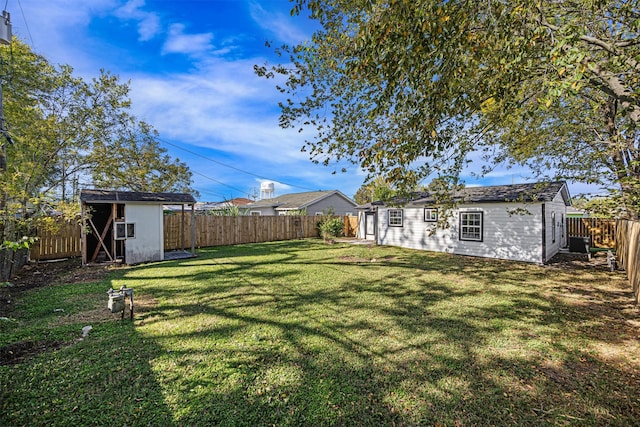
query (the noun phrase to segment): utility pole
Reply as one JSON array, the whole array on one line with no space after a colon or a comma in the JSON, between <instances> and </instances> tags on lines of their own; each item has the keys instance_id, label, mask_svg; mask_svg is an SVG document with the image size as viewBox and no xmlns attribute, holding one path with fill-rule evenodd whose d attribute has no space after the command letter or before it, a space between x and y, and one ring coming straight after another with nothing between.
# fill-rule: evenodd
<instances>
[{"instance_id":1,"label":"utility pole","mask_svg":"<svg viewBox=\"0 0 640 427\"><path fill-rule=\"evenodd\" d=\"M6 76L0 76L0 177L3 177L7 169L6 152L6 144L12 141L6 129L3 104L2 86ZM0 19L0 44L6 45L10 45L12 40L12 35L10 19L10 14L4 10ZM5 216L5 209L7 201L7 195L5 189L0 186L0 215ZM0 223L0 244L4 241L6 237L5 221L3 219Z\"/></svg>"},{"instance_id":2,"label":"utility pole","mask_svg":"<svg viewBox=\"0 0 640 427\"><path fill-rule=\"evenodd\" d=\"M0 137L1 135L0 144L0 172L5 172L7 167L6 160L6 153L5 151L6 143L13 143L6 129L3 104L2 84L4 83L4 76L0 76ZM0 20L0 44L7 45L11 45L12 36L12 32L10 19L10 15L7 11L3 11ZM4 193L3 198L2 202L4 205Z\"/></svg>"}]
</instances>

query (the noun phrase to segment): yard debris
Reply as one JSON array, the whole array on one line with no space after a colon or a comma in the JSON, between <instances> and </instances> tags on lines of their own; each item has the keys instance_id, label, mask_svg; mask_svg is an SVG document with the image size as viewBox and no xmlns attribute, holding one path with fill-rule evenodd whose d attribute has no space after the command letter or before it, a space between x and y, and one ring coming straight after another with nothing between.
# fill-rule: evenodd
<instances>
[{"instance_id":1,"label":"yard debris","mask_svg":"<svg viewBox=\"0 0 640 427\"><path fill-rule=\"evenodd\" d=\"M92 327L91 325L87 325L82 328L82 338L83 338L87 337L89 333L92 329Z\"/></svg>"}]
</instances>

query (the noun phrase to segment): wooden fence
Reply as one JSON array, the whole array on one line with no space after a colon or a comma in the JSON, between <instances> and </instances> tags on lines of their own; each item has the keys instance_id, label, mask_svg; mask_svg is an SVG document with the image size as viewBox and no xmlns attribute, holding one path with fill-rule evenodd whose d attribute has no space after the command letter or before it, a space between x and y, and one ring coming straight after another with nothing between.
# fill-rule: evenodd
<instances>
[{"instance_id":1,"label":"wooden fence","mask_svg":"<svg viewBox=\"0 0 640 427\"><path fill-rule=\"evenodd\" d=\"M317 224L321 218L320 216L238 216L234 217L195 215L196 227L196 247L231 245L246 243L253 243L314 237L318 237ZM39 239L31 249L30 256L32 260L46 260L81 256L81 235L79 226L71 224L61 224L57 232L39 232ZM164 216L164 233L165 251L183 248L181 214ZM357 217L345 216L345 236L355 236L357 231ZM191 215L187 213L184 226L184 248L191 248Z\"/></svg>"},{"instance_id":2,"label":"wooden fence","mask_svg":"<svg viewBox=\"0 0 640 427\"><path fill-rule=\"evenodd\" d=\"M344 228L344 237L357 237L358 227L358 216L344 216L343 219L345 225Z\"/></svg>"},{"instance_id":3,"label":"wooden fence","mask_svg":"<svg viewBox=\"0 0 640 427\"><path fill-rule=\"evenodd\" d=\"M633 289L636 302L640 303L640 222L627 220L618 220L616 223L616 256L619 266L625 270L630 284Z\"/></svg>"},{"instance_id":4,"label":"wooden fence","mask_svg":"<svg viewBox=\"0 0 640 427\"><path fill-rule=\"evenodd\" d=\"M593 247L600 248L614 248L616 244L616 220L611 219L593 218L566 218L567 230L567 236L591 237Z\"/></svg>"},{"instance_id":5,"label":"wooden fence","mask_svg":"<svg viewBox=\"0 0 640 427\"><path fill-rule=\"evenodd\" d=\"M298 239L318 236L317 225L321 217L316 216L221 216L195 215L196 237L195 247L203 247L233 245L247 243L256 243L272 241ZM164 238L165 250L170 250L182 248L182 219L180 214L176 215L168 215L164 217ZM185 229L185 237L184 248L191 248L191 215L186 215L184 229Z\"/></svg>"},{"instance_id":6,"label":"wooden fence","mask_svg":"<svg viewBox=\"0 0 640 427\"><path fill-rule=\"evenodd\" d=\"M30 248L30 258L34 260L47 260L81 256L81 229L79 225L75 223L68 223L64 222L57 225L55 231L43 230L38 230L38 239L34 245Z\"/></svg>"}]
</instances>

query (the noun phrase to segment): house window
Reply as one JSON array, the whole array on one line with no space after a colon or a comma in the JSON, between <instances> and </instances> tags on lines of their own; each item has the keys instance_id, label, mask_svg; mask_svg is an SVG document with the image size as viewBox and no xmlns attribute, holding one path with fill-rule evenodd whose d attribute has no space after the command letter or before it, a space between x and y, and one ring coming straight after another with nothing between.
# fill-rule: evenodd
<instances>
[{"instance_id":1,"label":"house window","mask_svg":"<svg viewBox=\"0 0 640 427\"><path fill-rule=\"evenodd\" d=\"M261 216L261 211L250 211L250 215L253 216Z\"/></svg>"},{"instance_id":2,"label":"house window","mask_svg":"<svg viewBox=\"0 0 640 427\"><path fill-rule=\"evenodd\" d=\"M424 211L424 221L427 222L437 222L438 218L438 212L437 208L425 208Z\"/></svg>"},{"instance_id":3,"label":"house window","mask_svg":"<svg viewBox=\"0 0 640 427\"><path fill-rule=\"evenodd\" d=\"M552 212L551 216L551 220L552 228L551 226L552 236L552 243L555 243L556 239L556 213L554 212Z\"/></svg>"},{"instance_id":4,"label":"house window","mask_svg":"<svg viewBox=\"0 0 640 427\"><path fill-rule=\"evenodd\" d=\"M483 241L483 212L460 212L460 231L459 238L460 240L479 241Z\"/></svg>"},{"instance_id":5,"label":"house window","mask_svg":"<svg viewBox=\"0 0 640 427\"><path fill-rule=\"evenodd\" d=\"M390 209L388 212L388 225L394 227L402 227L403 225L403 213L402 209Z\"/></svg>"}]
</instances>

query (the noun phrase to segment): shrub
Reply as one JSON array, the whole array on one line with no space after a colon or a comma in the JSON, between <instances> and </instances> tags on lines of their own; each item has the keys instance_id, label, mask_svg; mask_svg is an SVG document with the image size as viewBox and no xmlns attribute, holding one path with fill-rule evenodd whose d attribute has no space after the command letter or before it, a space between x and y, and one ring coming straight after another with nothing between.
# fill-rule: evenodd
<instances>
[{"instance_id":1,"label":"shrub","mask_svg":"<svg viewBox=\"0 0 640 427\"><path fill-rule=\"evenodd\" d=\"M321 237L326 241L330 241L337 237L343 236L344 224L343 219L338 217L323 216L323 218L320 222L318 226L320 233Z\"/></svg>"}]
</instances>

